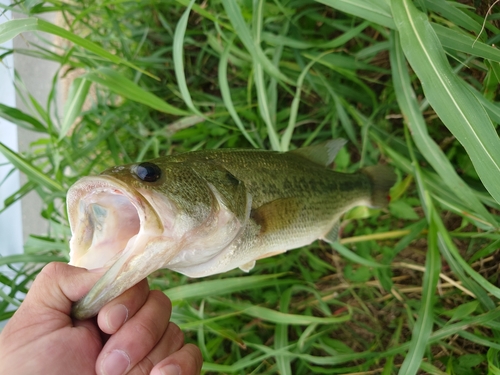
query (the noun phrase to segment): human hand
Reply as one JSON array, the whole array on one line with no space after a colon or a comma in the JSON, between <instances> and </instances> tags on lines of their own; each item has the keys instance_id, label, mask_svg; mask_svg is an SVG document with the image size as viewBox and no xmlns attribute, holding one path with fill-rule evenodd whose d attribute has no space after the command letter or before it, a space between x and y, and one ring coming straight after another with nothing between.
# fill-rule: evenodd
<instances>
[{"instance_id":1,"label":"human hand","mask_svg":"<svg viewBox=\"0 0 500 375\"><path fill-rule=\"evenodd\" d=\"M184 344L183 334L176 324L169 322L172 302L160 291L150 291L145 279L103 307L97 317L81 321L71 319L70 314L72 303L83 297L99 278L101 274L60 263L51 263L42 270L33 283L24 301L0 334L0 374L81 374L116 375L120 374L181 375L195 375L201 372L202 358L199 349L191 344Z\"/></svg>"}]
</instances>

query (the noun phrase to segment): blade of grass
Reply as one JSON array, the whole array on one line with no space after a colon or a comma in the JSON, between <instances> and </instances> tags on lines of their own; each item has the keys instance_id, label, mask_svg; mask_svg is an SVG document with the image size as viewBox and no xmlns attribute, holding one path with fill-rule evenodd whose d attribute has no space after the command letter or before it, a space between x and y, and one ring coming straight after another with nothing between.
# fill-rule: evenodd
<instances>
[{"instance_id":1,"label":"blade of grass","mask_svg":"<svg viewBox=\"0 0 500 375\"><path fill-rule=\"evenodd\" d=\"M275 329L275 344L274 346L276 350L284 349L289 345L288 340L288 324L284 323L277 323ZM281 374L286 375L292 375L291 362L291 358L287 356L281 355L277 355L276 360L277 366ZM291 301L291 293L292 289L288 288L281 296L280 301L280 311L285 314L288 313L288 308Z\"/></svg>"},{"instance_id":2,"label":"blade of grass","mask_svg":"<svg viewBox=\"0 0 500 375\"><path fill-rule=\"evenodd\" d=\"M5 211L14 203L19 200L27 194L32 191L37 187L36 183L32 181L29 181L25 184L19 189L9 196L5 198L3 202L4 206L0 210L0 214L1 214ZM0 181L0 186L3 182L4 181Z\"/></svg>"},{"instance_id":3,"label":"blade of grass","mask_svg":"<svg viewBox=\"0 0 500 375\"><path fill-rule=\"evenodd\" d=\"M47 128L41 122L34 118L21 111L16 108L10 107L0 103L0 117L1 117L25 129L29 130L43 133L47 132Z\"/></svg>"},{"instance_id":4,"label":"blade of grass","mask_svg":"<svg viewBox=\"0 0 500 375\"><path fill-rule=\"evenodd\" d=\"M430 344L438 342L448 337L450 337L459 333L470 327L477 326L487 325L487 323L497 319L500 317L500 309L496 308L483 314L462 320L461 322L447 325L435 331L430 335L428 343ZM398 346L391 348L385 352L386 355L394 355L406 351L411 346L409 341Z\"/></svg>"},{"instance_id":5,"label":"blade of grass","mask_svg":"<svg viewBox=\"0 0 500 375\"><path fill-rule=\"evenodd\" d=\"M174 35L173 44L173 58L174 68L178 86L182 97L188 108L196 114L203 116L194 105L186 81L184 65L184 56L183 52L184 48L184 37L186 32L189 15L195 0L191 0L185 11L177 24Z\"/></svg>"},{"instance_id":6,"label":"blade of grass","mask_svg":"<svg viewBox=\"0 0 500 375\"><path fill-rule=\"evenodd\" d=\"M266 125L268 135L271 145L272 150L277 151L282 151L281 148L278 135L276 131L275 126L271 118L268 103L269 103L265 87L264 78L264 72L262 66L258 63L254 61L254 76L257 96L258 102L258 106L259 112Z\"/></svg>"},{"instance_id":7,"label":"blade of grass","mask_svg":"<svg viewBox=\"0 0 500 375\"><path fill-rule=\"evenodd\" d=\"M462 337L473 343L480 345L487 348L493 348L499 350L500 350L500 344L491 340L489 340L485 338L470 332L464 331L463 331L458 334Z\"/></svg>"},{"instance_id":8,"label":"blade of grass","mask_svg":"<svg viewBox=\"0 0 500 375\"><path fill-rule=\"evenodd\" d=\"M476 21L456 7L456 3L448 2L444 0L425 0L425 5L428 9L436 12L440 14L455 25L461 26L462 27L477 34L481 33L481 24Z\"/></svg>"},{"instance_id":9,"label":"blade of grass","mask_svg":"<svg viewBox=\"0 0 500 375\"><path fill-rule=\"evenodd\" d=\"M439 24L432 23L432 27L444 48L448 48L452 50L464 52L472 55L499 62L500 60L500 51L496 48L475 39L466 33L451 29Z\"/></svg>"},{"instance_id":10,"label":"blade of grass","mask_svg":"<svg viewBox=\"0 0 500 375\"><path fill-rule=\"evenodd\" d=\"M500 364L499 357L500 351L497 349L490 348L487 353L488 367L488 374L491 375L500 375Z\"/></svg>"},{"instance_id":11,"label":"blade of grass","mask_svg":"<svg viewBox=\"0 0 500 375\"><path fill-rule=\"evenodd\" d=\"M41 19L32 17L8 21L0 25L0 44L13 38L23 32L36 31L46 32L68 40L83 48L84 48L116 64L122 64L158 80L159 78L145 71L133 64L116 56L97 45L60 27Z\"/></svg>"},{"instance_id":12,"label":"blade of grass","mask_svg":"<svg viewBox=\"0 0 500 375\"><path fill-rule=\"evenodd\" d=\"M224 104L232 118L235 123L244 136L250 143L254 147L259 149L259 147L253 138L249 134L246 130L244 125L239 116L234 106L231 96L231 92L228 81L227 70L230 49L232 45L232 41L226 45L220 57L218 71L218 78L221 94Z\"/></svg>"},{"instance_id":13,"label":"blade of grass","mask_svg":"<svg viewBox=\"0 0 500 375\"><path fill-rule=\"evenodd\" d=\"M285 274L283 273L279 274L275 274L258 276L250 276L230 278L215 280L207 280L193 284L189 284L176 287L165 290L165 294L173 301L183 300L191 298L203 298L208 295L212 296L231 293L237 291L262 287L269 285L274 285L281 282L285 285L294 282L291 280L276 280Z\"/></svg>"},{"instance_id":14,"label":"blade of grass","mask_svg":"<svg viewBox=\"0 0 500 375\"><path fill-rule=\"evenodd\" d=\"M242 15L241 9L236 1L230 0L222 0L222 3L227 14L236 33L245 47L252 56L254 61L258 62L266 72L280 81L293 85L294 83L282 73L279 70L268 58L264 53L259 45L253 40L252 35Z\"/></svg>"},{"instance_id":15,"label":"blade of grass","mask_svg":"<svg viewBox=\"0 0 500 375\"><path fill-rule=\"evenodd\" d=\"M300 40L281 35L268 32L262 32L262 40L271 45L280 45L294 48L295 49L308 49L312 48L327 49L333 49L342 46L352 39L357 37L365 29L371 24L365 21L355 27L349 29L341 35L331 40L327 41L320 40L315 42L305 41Z\"/></svg>"},{"instance_id":16,"label":"blade of grass","mask_svg":"<svg viewBox=\"0 0 500 375\"><path fill-rule=\"evenodd\" d=\"M344 12L389 28L395 28L391 13L384 1L350 0L316 0L319 2Z\"/></svg>"},{"instance_id":17,"label":"blade of grass","mask_svg":"<svg viewBox=\"0 0 500 375\"><path fill-rule=\"evenodd\" d=\"M296 84L296 92L290 108L290 115L288 125L284 133L281 138L281 145L280 150L284 152L289 150L290 141L291 141L294 129L295 129L298 111L304 79L313 65L324 56L333 51L326 51L310 61L305 67L300 74Z\"/></svg>"},{"instance_id":18,"label":"blade of grass","mask_svg":"<svg viewBox=\"0 0 500 375\"><path fill-rule=\"evenodd\" d=\"M342 323L351 320L351 311L347 314L339 316L329 317L321 317L284 313L260 306L251 305L246 303L236 302L219 302L218 303L236 310L239 310L243 314L265 321L275 323L284 323L292 325L306 325L318 323L319 324L331 324Z\"/></svg>"},{"instance_id":19,"label":"blade of grass","mask_svg":"<svg viewBox=\"0 0 500 375\"><path fill-rule=\"evenodd\" d=\"M432 29L425 15L416 9L409 0L393 0L391 4L397 27L401 37L401 45L407 59L421 81L427 99L447 127L457 138L467 151L478 174L488 191L496 201L500 203L500 141L493 125L482 106L468 88L466 84L457 77L450 67L438 38Z\"/></svg>"},{"instance_id":20,"label":"blade of grass","mask_svg":"<svg viewBox=\"0 0 500 375\"><path fill-rule=\"evenodd\" d=\"M379 268L383 268L388 267L388 265L384 265L368 259L362 257L356 254L337 241L332 243L331 242L331 246L344 257L356 263L369 267Z\"/></svg>"},{"instance_id":21,"label":"blade of grass","mask_svg":"<svg viewBox=\"0 0 500 375\"><path fill-rule=\"evenodd\" d=\"M427 220L434 223L437 227L438 239L439 248L450 266L463 282L468 289L476 296L485 307L489 309L493 308L494 304L484 290L491 291L490 285L486 281L465 262L452 242L448 231L438 214L433 208L432 202L426 189L424 179L418 162L416 161L407 128L405 128L405 132L408 146L413 162L412 164L415 171L418 185L418 191L423 203L423 207ZM465 278L464 271L468 273L478 283L471 282Z\"/></svg>"},{"instance_id":22,"label":"blade of grass","mask_svg":"<svg viewBox=\"0 0 500 375\"><path fill-rule=\"evenodd\" d=\"M18 169L25 174L32 180L54 192L62 192L66 190L56 181L51 178L45 173L44 173L20 155L13 151L2 143L0 143L0 151L7 159L11 163Z\"/></svg>"},{"instance_id":23,"label":"blade of grass","mask_svg":"<svg viewBox=\"0 0 500 375\"><path fill-rule=\"evenodd\" d=\"M221 21L220 17L217 16L219 15L214 15L212 14L205 8L201 5L194 3L192 6L192 10L197 13L201 16L223 27L229 31L235 32L231 25ZM176 0L176 2L187 7L190 3L190 0Z\"/></svg>"},{"instance_id":24,"label":"blade of grass","mask_svg":"<svg viewBox=\"0 0 500 375\"><path fill-rule=\"evenodd\" d=\"M422 295L418 317L412 332L412 338L410 344L410 348L400 369L398 374L416 374L420 367L425 351L427 347L429 338L432 332L433 322L434 298L438 282L441 265L440 256L437 244L437 236L438 226L432 221L434 209L430 204L427 209L430 217L428 239L428 246L423 284ZM430 196L425 200L430 203Z\"/></svg>"},{"instance_id":25,"label":"blade of grass","mask_svg":"<svg viewBox=\"0 0 500 375\"><path fill-rule=\"evenodd\" d=\"M395 92L398 103L405 118L407 125L410 127L412 136L419 150L426 159L432 166L451 190L471 211L476 212L485 220L494 226L498 224L493 217L485 208L469 187L458 175L447 157L431 137L429 136L426 125L410 81L410 77L405 62L400 44L398 35L392 32L392 40L390 54L390 58Z\"/></svg>"},{"instance_id":26,"label":"blade of grass","mask_svg":"<svg viewBox=\"0 0 500 375\"><path fill-rule=\"evenodd\" d=\"M463 259L450 236L438 214L434 212L434 220L437 226L438 226L439 236L442 241L442 244L445 248L452 256L469 276L471 276L482 288L490 293L497 298L500 298L500 289L492 284L476 271ZM473 290L471 291L476 294Z\"/></svg>"},{"instance_id":27,"label":"blade of grass","mask_svg":"<svg viewBox=\"0 0 500 375\"><path fill-rule=\"evenodd\" d=\"M268 91L266 89L264 71L264 67L257 55L253 54L252 55L254 66L254 78L258 103L259 112L266 125L267 130L272 149L276 151L282 151L278 135L276 129L276 117L271 114L277 112L272 106L276 102L270 100ZM262 8L263 2L260 0L254 3L253 22L253 42L254 48L258 49L261 41L262 15ZM270 64L274 67L273 62L269 61Z\"/></svg>"},{"instance_id":28,"label":"blade of grass","mask_svg":"<svg viewBox=\"0 0 500 375\"><path fill-rule=\"evenodd\" d=\"M58 140L60 141L66 136L77 117L81 115L82 108L85 101L89 90L92 83L86 79L78 78L73 81L69 93L64 106L64 115Z\"/></svg>"},{"instance_id":29,"label":"blade of grass","mask_svg":"<svg viewBox=\"0 0 500 375\"><path fill-rule=\"evenodd\" d=\"M66 258L52 255L36 255L20 254L18 255L0 256L0 266L19 263L38 263L43 264L51 262L65 262L69 261Z\"/></svg>"},{"instance_id":30,"label":"blade of grass","mask_svg":"<svg viewBox=\"0 0 500 375\"><path fill-rule=\"evenodd\" d=\"M106 87L117 94L129 99L146 105L159 111L170 114L180 116L187 116L191 115L190 113L172 106L152 93L148 92L132 81L110 68L100 68L100 69L86 73L81 77L93 82L97 83Z\"/></svg>"}]
</instances>

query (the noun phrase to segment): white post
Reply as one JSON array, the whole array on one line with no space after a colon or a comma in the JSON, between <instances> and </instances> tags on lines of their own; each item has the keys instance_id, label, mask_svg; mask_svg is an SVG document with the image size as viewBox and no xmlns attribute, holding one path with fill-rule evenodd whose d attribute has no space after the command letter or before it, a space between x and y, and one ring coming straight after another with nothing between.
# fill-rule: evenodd
<instances>
[{"instance_id":1,"label":"white post","mask_svg":"<svg viewBox=\"0 0 500 375\"><path fill-rule=\"evenodd\" d=\"M19 200L0 214L0 255L4 256L14 254L19 254L23 252L23 236L22 225L21 202ZM14 87L14 63L13 54L4 57L0 65L0 103L15 108L16 106L16 95ZM19 173L17 170L6 177L11 171L13 167L1 153L0 156L0 210L4 208L4 200L18 190L20 186L19 177ZM0 142L14 151L18 151L18 137L17 126L1 118L0 119ZM0 19L0 24L11 19L11 13L8 9ZM12 39L1 46L12 50ZM3 5L10 5L10 0L0 0Z\"/></svg>"}]
</instances>

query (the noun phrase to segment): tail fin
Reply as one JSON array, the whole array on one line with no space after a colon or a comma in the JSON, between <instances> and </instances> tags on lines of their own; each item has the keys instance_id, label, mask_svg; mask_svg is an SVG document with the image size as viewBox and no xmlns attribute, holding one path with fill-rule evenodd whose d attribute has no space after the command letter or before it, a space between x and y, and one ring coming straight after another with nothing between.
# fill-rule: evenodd
<instances>
[{"instance_id":1,"label":"tail fin","mask_svg":"<svg viewBox=\"0 0 500 375\"><path fill-rule=\"evenodd\" d=\"M390 200L389 191L391 187L395 184L396 180L396 175L393 170L389 166L383 165L372 166L363 168L360 172L368 176L372 183L372 187L371 206L375 208L381 208L387 206Z\"/></svg>"}]
</instances>

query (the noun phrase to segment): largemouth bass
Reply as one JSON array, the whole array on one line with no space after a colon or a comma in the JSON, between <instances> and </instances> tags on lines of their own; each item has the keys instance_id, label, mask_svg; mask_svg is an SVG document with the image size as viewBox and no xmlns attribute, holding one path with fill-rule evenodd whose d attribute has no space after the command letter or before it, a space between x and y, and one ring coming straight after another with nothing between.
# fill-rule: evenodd
<instances>
[{"instance_id":1,"label":"largemouth bass","mask_svg":"<svg viewBox=\"0 0 500 375\"><path fill-rule=\"evenodd\" d=\"M382 207L387 205L389 190L395 181L395 175L389 167L380 165L365 168L354 174L340 173L327 169L346 140L338 139L284 153L260 150L232 149L198 151L158 158L145 162L113 167L96 176L82 178L69 189L67 197L68 212L72 235L70 243L70 264L90 269L100 269L105 273L88 294L74 305L73 314L76 318L83 319L96 315L105 304L156 270L166 268L193 277L202 277L224 272L238 267L249 272L257 260L310 244L317 239L333 242L337 240L340 216L354 206L363 205Z\"/></svg>"}]
</instances>

